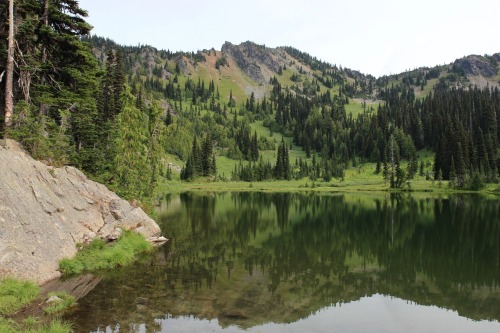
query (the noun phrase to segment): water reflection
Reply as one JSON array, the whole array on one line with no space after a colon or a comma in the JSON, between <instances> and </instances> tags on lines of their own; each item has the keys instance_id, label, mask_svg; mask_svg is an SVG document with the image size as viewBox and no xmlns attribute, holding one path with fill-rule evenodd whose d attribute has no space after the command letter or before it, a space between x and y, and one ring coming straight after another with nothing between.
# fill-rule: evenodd
<instances>
[{"instance_id":1,"label":"water reflection","mask_svg":"<svg viewBox=\"0 0 500 333\"><path fill-rule=\"evenodd\" d=\"M198 319L192 316L185 316L158 320L162 328L162 332L194 332L255 333L264 332L268 333L339 332L374 332L397 333L404 332L408 333L415 332L448 332L461 333L474 332L489 333L498 332L498 323L489 321L475 322L460 316L455 311L448 311L432 306L420 306L406 301L377 294L370 297L364 297L359 300L337 306L331 306L324 308L308 317L289 324L267 323L249 328L245 330L235 325L222 328L217 320Z\"/></svg>"},{"instance_id":2,"label":"water reflection","mask_svg":"<svg viewBox=\"0 0 500 333\"><path fill-rule=\"evenodd\" d=\"M99 331L146 332L170 332L172 327L189 318L206 325L202 331L210 330L214 323L230 331L239 328L270 329L275 325L304 322L306 326L317 330L331 327L318 314L340 305L362 309L366 302L385 295L414 303L402 319L405 324L419 311L416 304L424 305L439 317L436 321L442 324L450 320L445 309L456 311L458 315L476 320L493 320L492 324L498 331L500 316L500 202L471 196L433 199L396 196L337 195L238 193L212 194L204 195L190 193L166 197L159 212L163 232L171 240L153 256L147 256L137 265L105 276L95 290L85 297L72 317L81 332ZM365 320L375 319L380 316L373 309L364 313ZM468 321L473 331L482 331L478 322ZM391 326L379 330L393 331Z\"/></svg>"}]
</instances>

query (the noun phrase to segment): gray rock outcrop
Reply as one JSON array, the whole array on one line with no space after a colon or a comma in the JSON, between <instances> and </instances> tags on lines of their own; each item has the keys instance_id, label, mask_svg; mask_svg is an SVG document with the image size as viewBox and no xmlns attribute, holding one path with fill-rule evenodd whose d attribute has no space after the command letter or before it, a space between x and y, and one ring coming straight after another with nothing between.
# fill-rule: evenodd
<instances>
[{"instance_id":1,"label":"gray rock outcrop","mask_svg":"<svg viewBox=\"0 0 500 333\"><path fill-rule=\"evenodd\" d=\"M189 71L188 65L183 56L184 55L178 55L175 59L176 64L179 66L180 71L183 75L187 76L190 74Z\"/></svg>"},{"instance_id":2,"label":"gray rock outcrop","mask_svg":"<svg viewBox=\"0 0 500 333\"><path fill-rule=\"evenodd\" d=\"M487 78L490 78L496 75L496 69L489 60L484 57L476 55L471 55L461 59L457 59L452 65L461 69L466 75L471 76L478 76L480 75Z\"/></svg>"},{"instance_id":3,"label":"gray rock outcrop","mask_svg":"<svg viewBox=\"0 0 500 333\"><path fill-rule=\"evenodd\" d=\"M35 281L40 284L59 276L58 263L62 258L73 257L77 251L77 244L85 243L97 237L106 238L114 235L118 229L137 231L146 237L159 236L160 227L139 208L134 207L111 191L105 186L90 180L76 168L67 166L59 168L48 166L32 158L22 150L16 142L10 140L0 141L0 276L11 276Z\"/></svg>"},{"instance_id":4,"label":"gray rock outcrop","mask_svg":"<svg viewBox=\"0 0 500 333\"><path fill-rule=\"evenodd\" d=\"M247 41L238 45L234 45L229 42L225 42L221 49L222 52L232 58L233 58L238 67L253 80L259 83L266 83L270 74L266 75L268 73L277 73L282 66L286 63L286 52L281 48L268 48L262 45L258 45L252 42Z\"/></svg>"}]
</instances>

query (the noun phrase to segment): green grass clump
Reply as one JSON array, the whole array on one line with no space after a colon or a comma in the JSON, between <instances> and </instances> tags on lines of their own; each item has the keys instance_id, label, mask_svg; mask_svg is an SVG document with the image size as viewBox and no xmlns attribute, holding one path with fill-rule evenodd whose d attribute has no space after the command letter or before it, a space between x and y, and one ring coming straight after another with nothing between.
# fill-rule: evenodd
<instances>
[{"instance_id":1,"label":"green grass clump","mask_svg":"<svg viewBox=\"0 0 500 333\"><path fill-rule=\"evenodd\" d=\"M69 333L72 331L70 323L62 321L59 319L54 319L48 324L40 326L38 322L37 318L31 317L30 321L20 324L10 319L7 319L0 317L0 332L5 333Z\"/></svg>"},{"instance_id":2,"label":"green grass clump","mask_svg":"<svg viewBox=\"0 0 500 333\"><path fill-rule=\"evenodd\" d=\"M48 294L49 299L51 296L55 296L61 299L60 301L55 301L50 304L43 309L45 313L49 314L53 314L62 312L66 310L75 303L75 297L66 293L67 292L52 292Z\"/></svg>"},{"instance_id":3,"label":"green grass clump","mask_svg":"<svg viewBox=\"0 0 500 333\"><path fill-rule=\"evenodd\" d=\"M34 282L18 280L11 278L7 278L0 281L0 333L71 333L71 324L57 319L52 320L49 324L41 325L38 317L28 317L21 322L16 322L15 320L5 317L15 313L28 304L34 301L39 296L40 288ZM57 296L64 300L59 303L64 303L66 309L75 301L74 296L64 295L58 292ZM69 303L72 298L72 303ZM54 312L46 312L49 313L56 313Z\"/></svg>"},{"instance_id":4,"label":"green grass clump","mask_svg":"<svg viewBox=\"0 0 500 333\"><path fill-rule=\"evenodd\" d=\"M77 254L75 258L71 259L64 259L60 261L60 270L65 274L78 274L87 271L94 271L102 269L110 269L119 266L124 266L129 264L135 260L137 254L151 249L152 245L141 235L134 232L124 232L116 243L109 245L99 239L94 240Z\"/></svg>"},{"instance_id":5,"label":"green grass clump","mask_svg":"<svg viewBox=\"0 0 500 333\"><path fill-rule=\"evenodd\" d=\"M0 332L5 333L16 333L20 331L17 329L16 328L16 324L14 321L0 317Z\"/></svg>"},{"instance_id":6,"label":"green grass clump","mask_svg":"<svg viewBox=\"0 0 500 333\"><path fill-rule=\"evenodd\" d=\"M40 333L68 333L72 332L71 323L65 322L59 319L55 319L51 321L51 323L36 330L33 332ZM29 330L25 333L30 333L34 331Z\"/></svg>"},{"instance_id":7,"label":"green grass clump","mask_svg":"<svg viewBox=\"0 0 500 333\"><path fill-rule=\"evenodd\" d=\"M28 281L22 281L10 278L0 281L0 316L11 315L32 301L38 296L40 291L39 287L32 282Z\"/></svg>"}]
</instances>

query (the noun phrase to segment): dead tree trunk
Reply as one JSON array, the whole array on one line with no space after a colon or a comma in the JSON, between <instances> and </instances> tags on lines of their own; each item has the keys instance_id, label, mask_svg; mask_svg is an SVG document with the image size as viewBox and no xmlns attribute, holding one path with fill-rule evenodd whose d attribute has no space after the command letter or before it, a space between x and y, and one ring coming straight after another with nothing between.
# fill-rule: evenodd
<instances>
[{"instance_id":1,"label":"dead tree trunk","mask_svg":"<svg viewBox=\"0 0 500 333\"><path fill-rule=\"evenodd\" d=\"M5 102L4 119L4 125L6 129L11 126L12 120L12 116L14 104L13 97L13 83L14 61L14 0L9 0L9 29L8 46L8 50L6 72Z\"/></svg>"}]
</instances>

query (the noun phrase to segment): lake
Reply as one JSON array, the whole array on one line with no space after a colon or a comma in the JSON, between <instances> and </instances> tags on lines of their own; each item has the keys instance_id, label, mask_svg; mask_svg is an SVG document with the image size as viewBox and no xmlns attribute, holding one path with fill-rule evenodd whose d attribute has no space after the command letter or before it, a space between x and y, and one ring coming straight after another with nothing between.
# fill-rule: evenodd
<instances>
[{"instance_id":1,"label":"lake","mask_svg":"<svg viewBox=\"0 0 500 333\"><path fill-rule=\"evenodd\" d=\"M164 235L171 240L150 254L145 255L133 266L97 275L96 286L78 301L78 308L65 318L74 322L76 332L368 332L500 332L500 201L486 199L478 196L416 197L403 195L251 193L188 193L164 196L158 211L158 219Z\"/></svg>"}]
</instances>

